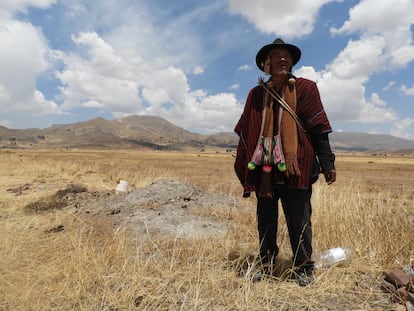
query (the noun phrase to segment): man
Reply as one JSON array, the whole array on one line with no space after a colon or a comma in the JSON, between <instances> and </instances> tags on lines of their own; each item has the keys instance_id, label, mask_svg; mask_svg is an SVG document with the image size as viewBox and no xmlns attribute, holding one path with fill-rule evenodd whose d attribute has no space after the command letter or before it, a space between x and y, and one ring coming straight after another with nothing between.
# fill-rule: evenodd
<instances>
[{"instance_id":1,"label":"man","mask_svg":"<svg viewBox=\"0 0 414 311\"><path fill-rule=\"evenodd\" d=\"M273 43L262 47L256 57L257 67L271 77L266 81L259 79L259 85L249 91L243 113L235 128L235 132L240 136L234 168L244 190L243 196L247 197L254 191L257 199L257 216L260 247L260 260L264 267L271 267L279 251L276 240L278 216L278 201L281 201L288 229L293 256L294 276L302 286L309 285L313 280L312 244L311 205L312 183L316 181L319 171L313 174L317 158L328 185L336 181L335 158L330 146L328 135L332 130L322 104L316 83L307 79L294 77L291 72L293 66L300 60L301 52L299 48L280 39L276 39Z\"/></svg>"}]
</instances>

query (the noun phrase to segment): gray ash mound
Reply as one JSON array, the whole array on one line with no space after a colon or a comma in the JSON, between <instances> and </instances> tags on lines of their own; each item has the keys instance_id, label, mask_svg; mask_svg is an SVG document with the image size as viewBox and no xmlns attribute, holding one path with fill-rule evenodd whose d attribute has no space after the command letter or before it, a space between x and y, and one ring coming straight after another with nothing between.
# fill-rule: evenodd
<instances>
[{"instance_id":1,"label":"gray ash mound","mask_svg":"<svg viewBox=\"0 0 414 311\"><path fill-rule=\"evenodd\" d=\"M90 220L104 221L112 225L116 229L127 229L139 236L151 234L165 234L180 237L193 237L198 238L208 236L225 234L231 223L216 214L217 209L227 209L241 206L241 202L227 195L204 192L195 188L190 185L173 180L161 179L145 187L135 189L127 193L119 193L115 191L89 191L83 185L70 185L65 189L60 190L53 195L28 204L24 209L26 213L34 213L45 212L55 209L68 209L79 216L83 216Z\"/></svg>"}]
</instances>

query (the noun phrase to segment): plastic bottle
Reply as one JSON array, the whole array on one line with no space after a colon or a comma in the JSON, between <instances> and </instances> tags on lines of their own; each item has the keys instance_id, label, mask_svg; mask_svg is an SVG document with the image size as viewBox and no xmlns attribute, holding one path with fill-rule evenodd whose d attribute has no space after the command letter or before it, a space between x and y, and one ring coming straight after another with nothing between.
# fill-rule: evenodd
<instances>
[{"instance_id":1,"label":"plastic bottle","mask_svg":"<svg viewBox=\"0 0 414 311\"><path fill-rule=\"evenodd\" d=\"M117 193L127 193L128 191L128 182L124 180L120 180L116 187L116 189L115 189Z\"/></svg>"},{"instance_id":2,"label":"plastic bottle","mask_svg":"<svg viewBox=\"0 0 414 311\"><path fill-rule=\"evenodd\" d=\"M353 260L355 253L353 249L346 247L338 247L320 252L313 255L312 258L315 263L315 268L327 268L333 266L341 266L349 264Z\"/></svg>"}]
</instances>

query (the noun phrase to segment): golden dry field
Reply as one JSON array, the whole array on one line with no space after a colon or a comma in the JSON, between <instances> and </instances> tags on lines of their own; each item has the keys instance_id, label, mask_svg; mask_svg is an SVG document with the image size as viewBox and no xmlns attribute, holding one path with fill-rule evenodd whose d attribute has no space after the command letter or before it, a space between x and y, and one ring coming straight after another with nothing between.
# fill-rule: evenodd
<instances>
[{"instance_id":1,"label":"golden dry field","mask_svg":"<svg viewBox=\"0 0 414 311\"><path fill-rule=\"evenodd\" d=\"M348 246L356 250L357 254L350 265L317 270L314 284L305 288L282 278L266 279L255 284L239 273L237 257L246 258L258 252L254 198L245 199L241 197L242 190L233 171L234 157L229 153L189 153L106 151L0 150L0 310L287 310L405 310L401 306L392 302L390 295L380 289L383 270L414 264L414 157L378 157L337 155L337 182L328 187L321 178L313 187L313 223L315 252L338 246ZM25 213L25 205L51 195L71 184L82 184L90 191L113 191L120 179L128 180L131 192L160 179L172 179L192 186L210 194L223 194L240 203L227 208L220 205L206 208L199 214L233 225L223 234L180 237L173 235L142 233L146 238L139 238L121 226L114 226L103 217L94 218L63 207L35 213ZM278 239L281 250L280 261L288 263L292 255L282 212Z\"/></svg>"}]
</instances>

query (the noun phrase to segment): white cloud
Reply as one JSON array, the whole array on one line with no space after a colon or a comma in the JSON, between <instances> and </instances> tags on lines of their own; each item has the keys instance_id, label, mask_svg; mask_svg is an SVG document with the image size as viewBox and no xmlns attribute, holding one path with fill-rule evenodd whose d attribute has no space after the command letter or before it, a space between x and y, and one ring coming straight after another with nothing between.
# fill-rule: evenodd
<instances>
[{"instance_id":1,"label":"white cloud","mask_svg":"<svg viewBox=\"0 0 414 311\"><path fill-rule=\"evenodd\" d=\"M158 115L177 122L176 125L214 131L218 128L232 130L237 118L241 113L242 108L231 93L209 94L202 90L191 90L186 73L203 74L205 69L199 63L204 62L203 55L211 55L210 50L207 54L202 43L203 38L192 32L194 22L217 11L217 3L197 7L182 14L174 14L173 18L165 19L156 14L166 14L150 7L150 3L140 2L121 3L110 1L90 2L75 0L58 4L67 8L63 17L65 28L72 22L76 24L76 29L101 29L100 33L93 31L82 31L74 33L71 37L74 47L70 50L51 50L40 29L35 28L32 24L14 20L14 12L26 12L28 7L46 8L57 2L53 0L7 0L0 2L0 14L8 18L0 18L0 39L2 46L0 53L0 108L3 114L10 113L15 110L36 112L36 116L67 113L84 108L110 112L115 118L136 113ZM45 97L36 87L40 75L51 69L54 64L59 93L55 99L60 105ZM214 124L214 120L223 120L218 125Z\"/></svg>"},{"instance_id":2,"label":"white cloud","mask_svg":"<svg viewBox=\"0 0 414 311\"><path fill-rule=\"evenodd\" d=\"M83 108L84 107L91 108L104 108L104 105L98 101L94 100L88 100L90 101L86 101L82 103Z\"/></svg>"},{"instance_id":3,"label":"white cloud","mask_svg":"<svg viewBox=\"0 0 414 311\"><path fill-rule=\"evenodd\" d=\"M308 78L317 82L321 95L322 100L330 118L337 121L346 121L366 123L390 122L394 122L397 118L394 110L388 107L385 101L381 99L377 93L370 95L366 94L366 89L364 85L372 74L382 68L384 61L383 52L384 46L384 42L381 37L374 36L372 37L363 39L356 41L351 40L342 52L323 70L319 72L315 71L312 67L303 67L295 71L295 74ZM370 99L365 98L369 96Z\"/></svg>"},{"instance_id":4,"label":"white cloud","mask_svg":"<svg viewBox=\"0 0 414 311\"><path fill-rule=\"evenodd\" d=\"M387 32L397 30L403 25L413 23L414 17L414 13L413 8L414 4L412 0L397 0L393 1L383 0L363 0L349 10L349 20L344 23L339 29L332 28L332 33L355 33L357 32L374 34Z\"/></svg>"},{"instance_id":5,"label":"white cloud","mask_svg":"<svg viewBox=\"0 0 414 311\"><path fill-rule=\"evenodd\" d=\"M82 15L83 14L87 13L87 8L81 3L73 1L72 3L67 3L66 6L67 6L66 15L70 17L71 18L75 18Z\"/></svg>"},{"instance_id":6,"label":"white cloud","mask_svg":"<svg viewBox=\"0 0 414 311\"><path fill-rule=\"evenodd\" d=\"M27 12L27 8L30 7L35 7L39 8L44 9L50 6L55 3L56 3L57 0L2 0L0 3L0 12L6 13L7 15L12 14L17 11L23 12Z\"/></svg>"},{"instance_id":7,"label":"white cloud","mask_svg":"<svg viewBox=\"0 0 414 311\"><path fill-rule=\"evenodd\" d=\"M5 18L0 21L0 41L2 45L0 52L0 108L3 112L24 111L33 114L57 114L61 113L57 105L52 101L47 101L39 90L37 90L36 85L38 76L48 70L50 67L48 60L48 49L47 42L40 31L31 24L14 20ZM16 8L23 9L25 4L29 3L30 1L14 3ZM32 4L42 5L46 5L46 1L32 1Z\"/></svg>"},{"instance_id":8,"label":"white cloud","mask_svg":"<svg viewBox=\"0 0 414 311\"><path fill-rule=\"evenodd\" d=\"M397 121L394 126L391 130L391 135L408 139L413 139L414 135L414 132L412 132L412 126L414 123L414 119L412 118L405 118L405 119Z\"/></svg>"},{"instance_id":9,"label":"white cloud","mask_svg":"<svg viewBox=\"0 0 414 311\"><path fill-rule=\"evenodd\" d=\"M302 67L295 70L295 75L304 77L316 81L320 91L322 100L331 120L366 123L386 123L391 124L398 121L397 114L378 93L367 94L365 85L370 81L371 76L388 70L393 70L407 66L414 58L414 47L412 43L412 37L411 26L414 22L414 2L410 0L362 0L349 11L349 18L340 28L331 28L331 35L357 34L348 43L346 47L321 71L317 71L312 67ZM269 0L251 1L228 0L230 13L242 15L258 29L267 34L274 34L289 38L300 38L312 32L316 17L321 7L330 1L292 1L286 4ZM404 86L400 90L406 94L411 94L412 90ZM390 82L387 88L393 87ZM275 12L279 13L275 19ZM407 121L407 128L411 125Z\"/></svg>"},{"instance_id":10,"label":"white cloud","mask_svg":"<svg viewBox=\"0 0 414 311\"><path fill-rule=\"evenodd\" d=\"M303 66L298 69L294 69L294 71L293 73L295 76L302 77L315 81L317 81L321 79L322 72L317 72L313 67L309 66Z\"/></svg>"},{"instance_id":11,"label":"white cloud","mask_svg":"<svg viewBox=\"0 0 414 311\"><path fill-rule=\"evenodd\" d=\"M390 2L386 0L362 0L349 11L349 18L339 29L331 28L332 35L359 34L359 38L350 40L344 49L325 69L318 73L308 69L301 71L312 76L318 83L323 101L330 116L333 120L366 123L386 123L391 124L400 122L397 114L377 93L367 94L365 85L370 79L372 75L405 66L414 59L414 51L411 38L412 38L411 25L414 21L414 2L410 0L402 0ZM388 90L396 83L391 81L383 90ZM401 90L405 93L410 93L409 89L403 86ZM404 131L401 127L399 131L394 130L394 134L398 133L402 135ZM405 130L410 126L410 122L403 122Z\"/></svg>"},{"instance_id":12,"label":"white cloud","mask_svg":"<svg viewBox=\"0 0 414 311\"><path fill-rule=\"evenodd\" d=\"M371 97L371 101L363 101L361 106L358 108L362 109L360 111L359 118L355 121L362 123L390 123L395 121L398 119L397 115L393 109L386 107L385 102L383 102L382 106L378 104L377 100L374 95L374 103Z\"/></svg>"},{"instance_id":13,"label":"white cloud","mask_svg":"<svg viewBox=\"0 0 414 311\"><path fill-rule=\"evenodd\" d=\"M237 69L240 71L247 71L252 69L252 66L246 64L241 66Z\"/></svg>"},{"instance_id":14,"label":"white cloud","mask_svg":"<svg viewBox=\"0 0 414 311\"><path fill-rule=\"evenodd\" d=\"M397 0L393 1L383 0L362 0L349 11L349 19L339 28L331 28L331 34L351 34L356 33L361 34L362 41L372 37L381 37L384 43L383 48L385 64L390 68L399 68L403 67L414 60L414 47L412 43L412 35L411 26L414 22L414 2L411 0Z\"/></svg>"},{"instance_id":15,"label":"white cloud","mask_svg":"<svg viewBox=\"0 0 414 311\"><path fill-rule=\"evenodd\" d=\"M30 109L32 115L36 116L40 115L49 114L59 115L60 114L64 114L64 113L57 104L53 101L47 100L44 96L40 91L36 90L34 93L33 98L31 101L31 105L32 109Z\"/></svg>"},{"instance_id":16,"label":"white cloud","mask_svg":"<svg viewBox=\"0 0 414 311\"><path fill-rule=\"evenodd\" d=\"M177 125L184 121L185 127L199 132L208 133L214 133L218 131L232 131L234 126L241 114L243 108L238 103L234 94L226 93L222 93L214 95L199 94L193 93L186 93L186 106L188 109L183 112L189 116L183 119L180 117L177 119L173 116L172 120L178 122ZM179 111L175 111L178 115Z\"/></svg>"},{"instance_id":17,"label":"white cloud","mask_svg":"<svg viewBox=\"0 0 414 311\"><path fill-rule=\"evenodd\" d=\"M57 53L65 65L64 69L56 74L62 83L61 94L63 101L62 108L67 110L79 107L97 107L110 112L116 117L132 114L141 114L161 116L182 127L204 131L231 130L241 112L241 106L237 104L234 94L224 94L211 95L201 90L191 90L186 75L183 70L171 65L167 67L156 59L149 59L144 63L139 51L133 47L116 47L107 42L96 33L81 33L73 37L74 42L85 47L87 52L85 56L61 53Z\"/></svg>"},{"instance_id":18,"label":"white cloud","mask_svg":"<svg viewBox=\"0 0 414 311\"><path fill-rule=\"evenodd\" d=\"M384 107L386 106L386 102L380 98L380 97L377 93L373 93L371 96L371 102L374 106L379 107Z\"/></svg>"},{"instance_id":19,"label":"white cloud","mask_svg":"<svg viewBox=\"0 0 414 311\"><path fill-rule=\"evenodd\" d=\"M34 111L40 115L59 114L83 107L108 112L117 117L134 113L160 115L182 127L215 131L220 127L231 131L243 108L231 92L240 88L238 83L230 86L229 93L214 94L202 89L192 89L189 77L204 74L210 63L234 53L237 38L246 33L253 34L248 27L235 34L231 27L214 34L214 43L218 48L211 49L212 38L200 29L200 20L207 21L218 11L222 12L225 4L216 0L206 5L195 5L193 10L182 10L175 7L173 14L169 5L161 12L155 8L161 3L140 1L93 1L75 0L59 2L55 0L2 0L0 4L0 99L0 110L5 111ZM338 27L330 29L333 35L353 37L341 52L319 72L312 67L297 68L294 74L317 81L329 118L336 121L398 123L398 117L381 95L381 90L368 85L374 75L407 67L414 59L412 25L414 21L414 2L410 0L361 0L350 10L348 20ZM278 35L285 39L303 37L312 32L320 9L326 4L340 0L295 0L288 2L268 0L229 0L229 12L243 16L261 32ZM56 45L52 36L46 40L40 29L27 22L14 20L15 13L25 13L28 7L47 8L55 4L64 14L62 23L68 31L59 40L68 41L70 34L73 41L68 43L64 50L50 50L48 44ZM45 96L37 87L40 75L53 71L61 84L59 97ZM406 95L414 95L414 85L410 87L411 81L402 81L399 75L382 90L402 85L399 90ZM243 64L237 71L251 70L252 66ZM406 121L405 133L412 123ZM46 13L51 15L56 12L51 9ZM229 41L229 33L236 36Z\"/></svg>"},{"instance_id":20,"label":"white cloud","mask_svg":"<svg viewBox=\"0 0 414 311\"><path fill-rule=\"evenodd\" d=\"M204 69L202 66L195 66L192 71L193 74L195 75L199 75L203 74L205 70Z\"/></svg>"},{"instance_id":21,"label":"white cloud","mask_svg":"<svg viewBox=\"0 0 414 311\"><path fill-rule=\"evenodd\" d=\"M364 103L366 102L364 98L365 89L361 83L352 79L342 79L336 76L332 72L326 71L321 73L320 79L316 81L318 85L322 101L330 119L340 121L355 121L360 117Z\"/></svg>"},{"instance_id":22,"label":"white cloud","mask_svg":"<svg viewBox=\"0 0 414 311\"><path fill-rule=\"evenodd\" d=\"M10 102L10 95L6 88L2 85L0 85L0 106L2 102L3 103L7 103Z\"/></svg>"},{"instance_id":23,"label":"white cloud","mask_svg":"<svg viewBox=\"0 0 414 311\"><path fill-rule=\"evenodd\" d=\"M145 6L150 6L150 3L145 1L139 1L121 5L117 2L112 1L106 2L98 4L94 2L93 7L89 9L86 16L93 15L95 20L95 28L102 23L111 29L104 37L106 42L112 46L117 47L118 53L125 57L129 57L125 54L133 52L128 56L135 58L140 61L150 62L158 67L162 66L167 67L171 65L181 68L186 72L192 72L198 66L204 62L203 55L205 55L202 38L191 31L193 24L200 20L201 16L211 13L212 8L200 6L195 10L181 14L177 14L173 17L165 18L162 11L153 11ZM110 14L104 21L100 21L100 11L104 16L108 12L117 12L114 14ZM93 9L94 13L90 13ZM125 48L125 52L121 51Z\"/></svg>"},{"instance_id":24,"label":"white cloud","mask_svg":"<svg viewBox=\"0 0 414 311\"><path fill-rule=\"evenodd\" d=\"M56 76L64 86L60 87L62 102L63 100L62 108L67 110L79 107L90 107L90 102L98 102L102 106L114 113L120 112L125 113L131 113L139 111L141 100L138 96L138 80L143 76L142 69L120 55L114 49L95 33L82 33L73 37L74 43L85 45L88 49L89 54L85 59L78 55L61 53L56 57L60 57L65 66L64 70L56 72ZM135 72L139 73L134 77Z\"/></svg>"},{"instance_id":25,"label":"white cloud","mask_svg":"<svg viewBox=\"0 0 414 311\"><path fill-rule=\"evenodd\" d=\"M387 91L391 89L396 85L396 81L391 81L387 83L387 85L382 89L385 91Z\"/></svg>"},{"instance_id":26,"label":"white cloud","mask_svg":"<svg viewBox=\"0 0 414 311\"><path fill-rule=\"evenodd\" d=\"M55 73L62 84L59 100L63 102L62 108L69 111L79 107L95 107L111 113L115 118L131 114L159 115L182 127L215 131L220 128L232 129L242 111L242 107L237 103L234 94L209 94L203 90L191 90L186 73L203 74L205 69L200 64L206 54L200 41L203 37L197 37L191 32L194 22L216 11L215 4L200 6L184 14L174 15L173 19L163 19L162 26L156 12L148 9L143 2L123 4L121 9L118 3L105 1L94 4L92 9L86 6L87 20L83 20L83 9L79 9L79 4L90 6L87 2L72 1L71 6L77 8L75 20L108 29L104 34L95 32L81 32L71 37L77 48L71 52L55 51L54 56L65 65ZM220 124L214 124L215 119L224 119ZM107 14L107 12L116 12L116 14ZM205 119L209 119L212 123L208 123ZM213 109L219 109L214 114Z\"/></svg>"},{"instance_id":27,"label":"white cloud","mask_svg":"<svg viewBox=\"0 0 414 311\"><path fill-rule=\"evenodd\" d=\"M322 6L335 0L315 0L311 1L307 0L276 1L272 0L258 0L254 1L248 0L229 0L229 10L231 14L239 14L243 16L259 30L267 34L273 34L287 38L299 38L312 33L317 15Z\"/></svg>"},{"instance_id":28,"label":"white cloud","mask_svg":"<svg viewBox=\"0 0 414 311\"><path fill-rule=\"evenodd\" d=\"M335 75L334 73L325 70L316 81L320 91L322 100L330 118L337 121L346 121L366 123L394 122L397 118L395 111L387 106L386 102L375 93L371 95L369 101L365 97L366 90L361 81L365 78L355 79L344 79Z\"/></svg>"},{"instance_id":29,"label":"white cloud","mask_svg":"<svg viewBox=\"0 0 414 311\"><path fill-rule=\"evenodd\" d=\"M380 70L384 63L383 53L384 45L384 40L378 36L372 36L374 37L369 37L356 41L350 40L345 48L327 68L332 74L341 79L349 79L356 80L360 83L366 82L369 76L373 73Z\"/></svg>"},{"instance_id":30,"label":"white cloud","mask_svg":"<svg viewBox=\"0 0 414 311\"><path fill-rule=\"evenodd\" d=\"M414 96L414 85L411 87L407 87L406 85L402 85L400 89L400 91L404 93L405 95Z\"/></svg>"}]
</instances>

